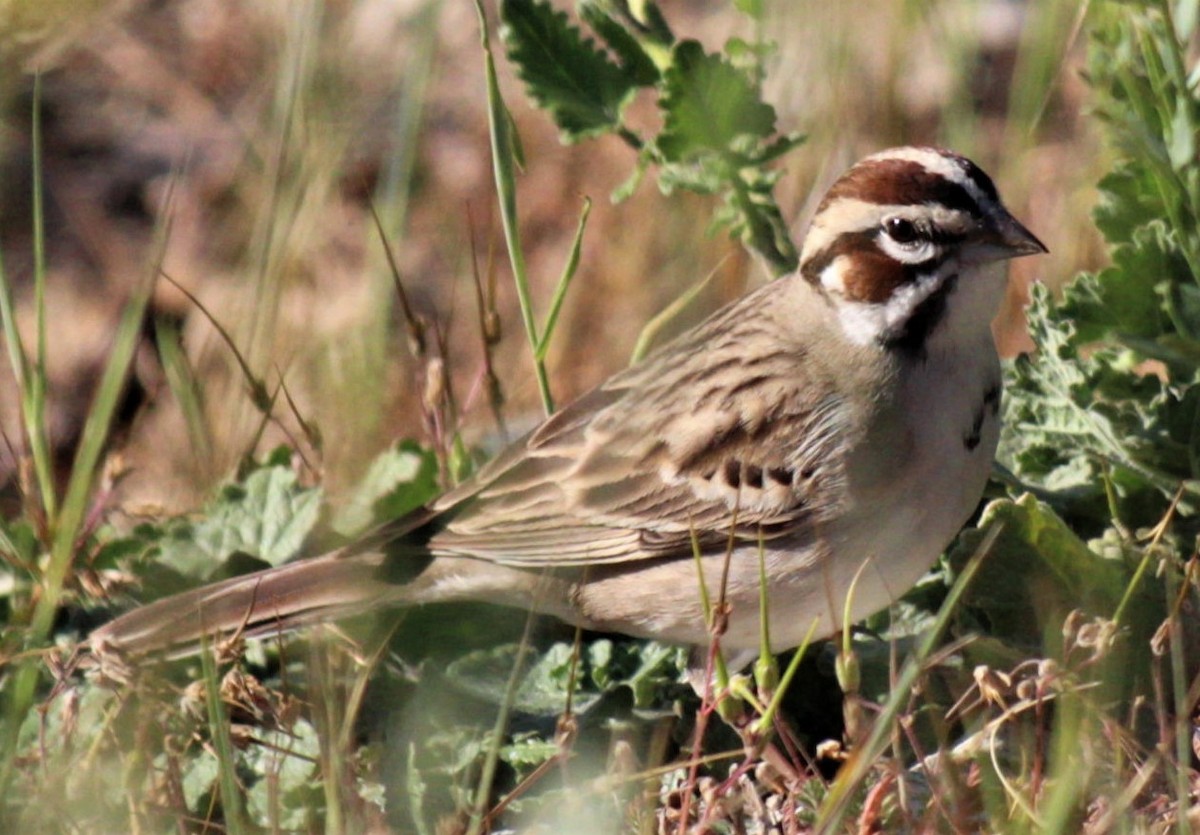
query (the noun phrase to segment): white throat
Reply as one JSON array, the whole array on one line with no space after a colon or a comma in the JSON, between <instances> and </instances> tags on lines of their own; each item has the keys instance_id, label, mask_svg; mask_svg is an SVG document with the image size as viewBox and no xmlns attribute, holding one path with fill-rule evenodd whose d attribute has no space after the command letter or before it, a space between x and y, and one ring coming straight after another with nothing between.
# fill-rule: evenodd
<instances>
[{"instance_id":1,"label":"white throat","mask_svg":"<svg viewBox=\"0 0 1200 835\"><path fill-rule=\"evenodd\" d=\"M921 277L917 281L900 287L886 302L878 303L840 299L835 302L840 323L845 335L852 343L863 346L887 342L902 331L921 305L944 286L954 273L954 264L944 264L937 273Z\"/></svg>"},{"instance_id":2,"label":"white throat","mask_svg":"<svg viewBox=\"0 0 1200 835\"><path fill-rule=\"evenodd\" d=\"M989 323L997 314L1006 284L1006 262L972 263L963 264L958 259L947 259L933 272L897 288L885 302L873 302L845 299L836 289L830 293L843 333L850 342L861 346L885 344L911 339L919 343L921 350L946 349L977 341L985 334L990 340ZM837 270L840 265L835 261L826 271Z\"/></svg>"}]
</instances>

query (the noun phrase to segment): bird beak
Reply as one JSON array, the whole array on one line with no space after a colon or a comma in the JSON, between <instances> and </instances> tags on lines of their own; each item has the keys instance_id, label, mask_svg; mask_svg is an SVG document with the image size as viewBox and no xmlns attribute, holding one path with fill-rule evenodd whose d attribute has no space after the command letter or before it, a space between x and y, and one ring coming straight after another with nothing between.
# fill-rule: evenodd
<instances>
[{"instance_id":1,"label":"bird beak","mask_svg":"<svg viewBox=\"0 0 1200 835\"><path fill-rule=\"evenodd\" d=\"M1043 243L1018 221L1005 211L996 218L992 229L986 235L985 245L994 251L997 258L1012 258L1030 255L1047 253L1048 249Z\"/></svg>"}]
</instances>

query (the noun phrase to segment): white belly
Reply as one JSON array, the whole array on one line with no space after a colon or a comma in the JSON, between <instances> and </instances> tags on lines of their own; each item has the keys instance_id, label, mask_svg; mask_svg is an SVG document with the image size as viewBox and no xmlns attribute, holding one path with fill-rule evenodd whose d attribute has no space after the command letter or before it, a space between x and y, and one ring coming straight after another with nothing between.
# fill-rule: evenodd
<instances>
[{"instance_id":1,"label":"white belly","mask_svg":"<svg viewBox=\"0 0 1200 835\"><path fill-rule=\"evenodd\" d=\"M988 342L987 350L975 353L976 363L963 363L961 355L946 363L931 361L916 372L900 394L898 413L904 416L903 429L893 441L903 453L884 474L864 473L861 479L867 490L851 493L855 505L839 531L837 546L843 555L859 554L854 570L862 569L851 598L851 620L857 620L887 606L913 586L959 531L977 505L989 475L999 437L999 364ZM849 595L852 579L839 572L832 585ZM857 463L861 467L872 458L870 450ZM890 443L884 437L874 443Z\"/></svg>"}]
</instances>

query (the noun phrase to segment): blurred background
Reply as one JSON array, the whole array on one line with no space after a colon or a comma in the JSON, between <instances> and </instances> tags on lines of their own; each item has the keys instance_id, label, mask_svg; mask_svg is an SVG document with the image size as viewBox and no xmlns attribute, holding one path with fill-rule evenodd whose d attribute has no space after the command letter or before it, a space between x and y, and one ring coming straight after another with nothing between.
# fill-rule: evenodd
<instances>
[{"instance_id":1,"label":"blurred background","mask_svg":"<svg viewBox=\"0 0 1200 835\"><path fill-rule=\"evenodd\" d=\"M492 351L510 429L538 416L541 409L497 218L478 19L468 0L166 0L109 3L46 0L8 3L0 11L0 249L27 345L33 334L34 175L43 182L51 436L65 473L122 308L136 287L162 269L127 396L111 475L119 508L129 517L191 509L245 457L286 442L300 449L309 479L323 481L335 497L355 482L374 453L396 438L445 434L423 406L440 386L454 393L452 420L474 442L498 431L487 402L477 286L493 299L500 336ZM731 2L664 2L661 7L675 32L717 50L732 36L769 38L776 46L766 65L765 96L778 110L780 130L805 132L810 141L783 159L777 195L797 241L823 188L858 156L898 143L935 143L967 153L993 174L1012 211L1049 245L1052 257L1017 261L1010 307L997 323L998 338L1009 355L1025 347L1019 305L1030 279L1056 284L1103 259L1089 216L1104 153L1083 117L1088 93L1080 73L1086 45L1079 35L1086 4L1061 0L882 0L769 2L761 30ZM524 144L526 168L519 181L520 222L537 308L544 313L569 250L585 197L594 201L577 274L548 360L555 397L562 404L624 365L645 322L711 273L700 297L668 325L676 332L768 277L765 269L722 233L708 233L716 199L660 194L651 176L619 206L608 197L633 171L635 153L612 138L563 147L549 118L532 108L495 41L503 91ZM18 490L21 435L15 389L6 361L0 377L0 480L9 499ZM371 209L374 205L413 310L427 326L427 350L415 354ZM280 394L270 422L252 405L245 372L213 322L223 327L252 372ZM162 360L164 345L181 347L189 374L172 382ZM35 75L40 76L41 159L35 166L32 121ZM654 120L653 101L638 101L632 119Z\"/></svg>"}]
</instances>

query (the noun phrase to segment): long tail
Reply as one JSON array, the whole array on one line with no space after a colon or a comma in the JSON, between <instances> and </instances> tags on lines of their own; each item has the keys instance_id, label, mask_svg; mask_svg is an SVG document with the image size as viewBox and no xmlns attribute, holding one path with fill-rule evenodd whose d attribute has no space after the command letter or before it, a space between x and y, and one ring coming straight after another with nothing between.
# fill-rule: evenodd
<instances>
[{"instance_id":1,"label":"long tail","mask_svg":"<svg viewBox=\"0 0 1200 835\"><path fill-rule=\"evenodd\" d=\"M375 550L362 553L336 552L212 584L140 607L93 631L87 642L95 656L129 660L152 654L180 656L195 652L206 637L214 639L237 631L247 636L284 632L302 625L334 619L399 602L404 596L405 585L387 574L394 560L383 551Z\"/></svg>"}]
</instances>

